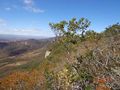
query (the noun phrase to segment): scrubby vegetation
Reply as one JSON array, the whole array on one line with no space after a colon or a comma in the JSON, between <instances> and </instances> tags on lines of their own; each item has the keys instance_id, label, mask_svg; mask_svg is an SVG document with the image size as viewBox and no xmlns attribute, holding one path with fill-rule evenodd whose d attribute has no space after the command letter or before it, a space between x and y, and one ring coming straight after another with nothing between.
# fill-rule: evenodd
<instances>
[{"instance_id":1,"label":"scrubby vegetation","mask_svg":"<svg viewBox=\"0 0 120 90\"><path fill-rule=\"evenodd\" d=\"M104 32L98 33L93 30L88 29L90 25L90 21L82 17L79 21L75 18L74 18L69 21L62 21L58 23L50 23L50 26L56 36L55 40L52 45L53 46L49 46L50 51L51 49L51 54L45 59L40 63L39 68L36 69L38 70L34 70L26 72L17 72L13 73L10 75L5 77L0 80L0 90L120 90L120 24L115 24L107 28Z\"/></svg>"}]
</instances>

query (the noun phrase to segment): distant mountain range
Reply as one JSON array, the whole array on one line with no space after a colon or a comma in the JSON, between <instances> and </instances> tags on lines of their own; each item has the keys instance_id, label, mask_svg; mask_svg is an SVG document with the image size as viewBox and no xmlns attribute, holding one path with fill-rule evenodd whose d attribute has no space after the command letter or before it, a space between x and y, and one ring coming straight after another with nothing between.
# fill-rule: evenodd
<instances>
[{"instance_id":1,"label":"distant mountain range","mask_svg":"<svg viewBox=\"0 0 120 90\"><path fill-rule=\"evenodd\" d=\"M27 40L13 41L0 41L0 53L3 53L7 55L8 56L14 56L22 54L29 51L34 50L45 47L46 46L51 42L51 38L50 40L48 39L34 40L36 39L29 39Z\"/></svg>"},{"instance_id":2,"label":"distant mountain range","mask_svg":"<svg viewBox=\"0 0 120 90\"><path fill-rule=\"evenodd\" d=\"M23 69L28 69L36 67L41 63L44 58L44 55L49 46L51 45L53 40L54 40L54 38L50 38L36 37L17 36L15 35L0 35L0 77L6 75L15 70L18 69L18 70Z\"/></svg>"},{"instance_id":3,"label":"distant mountain range","mask_svg":"<svg viewBox=\"0 0 120 90\"><path fill-rule=\"evenodd\" d=\"M49 37L36 36L31 36L17 35L10 35L4 34L0 34L0 41L16 41L21 40L34 39L45 39Z\"/></svg>"},{"instance_id":4,"label":"distant mountain range","mask_svg":"<svg viewBox=\"0 0 120 90\"><path fill-rule=\"evenodd\" d=\"M44 58L45 53L49 46L53 43L54 37L52 38L37 36L31 36L15 35L6 35L0 34L0 77L8 74L13 71L17 69L19 70L24 69L22 70L27 69L34 68L38 66L42 61Z\"/></svg>"}]
</instances>

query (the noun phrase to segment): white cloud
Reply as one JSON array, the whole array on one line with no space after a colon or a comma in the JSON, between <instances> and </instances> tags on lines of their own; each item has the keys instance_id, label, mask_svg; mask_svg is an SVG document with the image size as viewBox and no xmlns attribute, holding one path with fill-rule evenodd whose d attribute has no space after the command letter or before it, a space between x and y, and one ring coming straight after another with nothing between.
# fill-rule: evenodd
<instances>
[{"instance_id":1,"label":"white cloud","mask_svg":"<svg viewBox=\"0 0 120 90\"><path fill-rule=\"evenodd\" d=\"M24 0L24 4L29 5L27 6L32 6L34 4L33 0Z\"/></svg>"},{"instance_id":2,"label":"white cloud","mask_svg":"<svg viewBox=\"0 0 120 90\"><path fill-rule=\"evenodd\" d=\"M35 3L34 0L24 0L23 2L25 6L23 7L27 10L35 13L43 13L45 11L39 8L35 7Z\"/></svg>"},{"instance_id":3,"label":"white cloud","mask_svg":"<svg viewBox=\"0 0 120 90\"><path fill-rule=\"evenodd\" d=\"M7 24L7 23L4 19L0 19L0 26L6 26Z\"/></svg>"},{"instance_id":4,"label":"white cloud","mask_svg":"<svg viewBox=\"0 0 120 90\"><path fill-rule=\"evenodd\" d=\"M35 13L43 13L45 11L40 9L39 8L31 7L30 7L23 7L27 10Z\"/></svg>"},{"instance_id":5,"label":"white cloud","mask_svg":"<svg viewBox=\"0 0 120 90\"><path fill-rule=\"evenodd\" d=\"M43 13L45 11L38 8L31 7L32 12L37 13Z\"/></svg>"},{"instance_id":6,"label":"white cloud","mask_svg":"<svg viewBox=\"0 0 120 90\"><path fill-rule=\"evenodd\" d=\"M6 11L10 11L12 9L10 7L6 7L5 9Z\"/></svg>"},{"instance_id":7,"label":"white cloud","mask_svg":"<svg viewBox=\"0 0 120 90\"><path fill-rule=\"evenodd\" d=\"M14 4L12 4L12 5L4 7L4 10L7 11L15 10L16 8L16 10L20 7L18 5Z\"/></svg>"}]
</instances>

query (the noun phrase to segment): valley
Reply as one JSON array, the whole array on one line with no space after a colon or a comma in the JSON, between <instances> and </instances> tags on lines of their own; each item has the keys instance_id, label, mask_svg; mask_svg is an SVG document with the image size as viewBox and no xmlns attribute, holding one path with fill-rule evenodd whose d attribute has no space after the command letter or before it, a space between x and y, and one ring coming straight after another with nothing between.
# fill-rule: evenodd
<instances>
[{"instance_id":1,"label":"valley","mask_svg":"<svg viewBox=\"0 0 120 90\"><path fill-rule=\"evenodd\" d=\"M18 70L22 70L31 69L37 67L42 61L44 58L45 51L46 51L48 46L52 41L52 39L43 39L39 40L33 39L28 39L28 40L12 41L0 41L0 77L1 77L14 71L20 69Z\"/></svg>"}]
</instances>

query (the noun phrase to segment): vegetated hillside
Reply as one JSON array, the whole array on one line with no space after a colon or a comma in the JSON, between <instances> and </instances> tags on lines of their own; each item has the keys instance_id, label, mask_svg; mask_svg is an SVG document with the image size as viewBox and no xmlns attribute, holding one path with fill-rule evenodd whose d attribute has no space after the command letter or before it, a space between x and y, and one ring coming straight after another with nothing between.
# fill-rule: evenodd
<instances>
[{"instance_id":1,"label":"vegetated hillside","mask_svg":"<svg viewBox=\"0 0 120 90\"><path fill-rule=\"evenodd\" d=\"M54 39L49 38L51 39L43 39L39 40L31 39L27 40L13 41L0 41L0 77L10 73L11 72L15 70L19 70L18 71L22 69L24 70L25 69L31 69L38 66L43 59L44 59L44 55L46 50L49 44L50 46L51 42Z\"/></svg>"},{"instance_id":2,"label":"vegetated hillside","mask_svg":"<svg viewBox=\"0 0 120 90\"><path fill-rule=\"evenodd\" d=\"M78 22L74 17L73 19L67 22L68 21L63 21L61 22L56 24L52 23L50 25L52 29L55 33L57 37L56 36L56 41L52 43L52 44L49 48L51 51L50 55L39 64L39 68L31 70L32 71L19 71L11 74L5 77L0 80L0 89L3 90L9 89L18 90L120 90L120 26L119 24L115 24L111 26L108 27L104 32L100 33L98 33L92 30L88 30L87 28L89 27L90 23L87 19L81 18Z\"/></svg>"}]
</instances>

